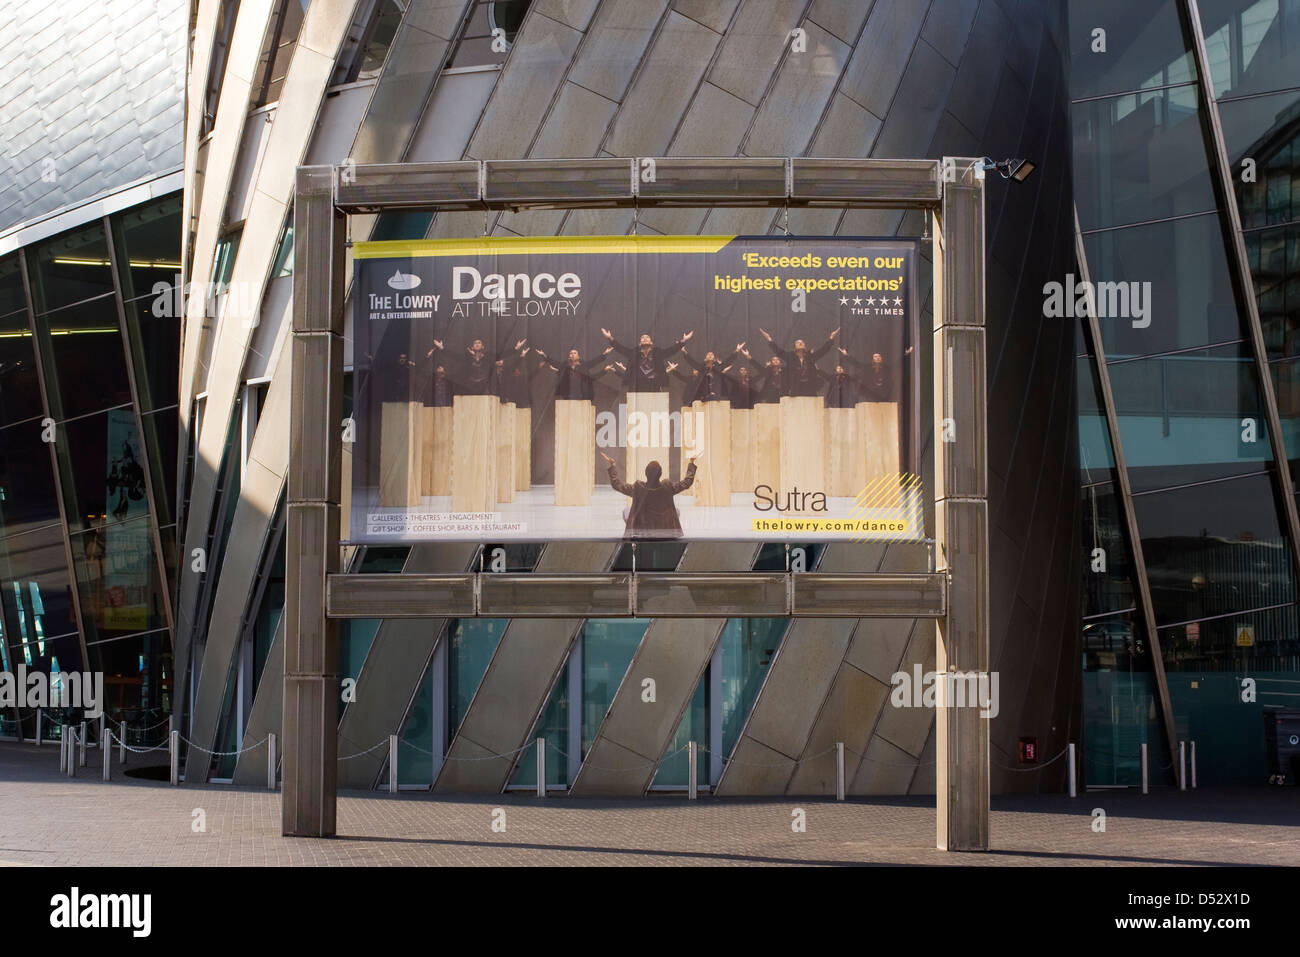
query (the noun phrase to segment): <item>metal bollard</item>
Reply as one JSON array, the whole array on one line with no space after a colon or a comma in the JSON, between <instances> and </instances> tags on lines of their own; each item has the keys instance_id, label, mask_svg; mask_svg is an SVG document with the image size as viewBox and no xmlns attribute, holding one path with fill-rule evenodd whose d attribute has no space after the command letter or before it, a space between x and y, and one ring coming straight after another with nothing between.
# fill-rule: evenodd
<instances>
[{"instance_id":1,"label":"metal bollard","mask_svg":"<svg viewBox=\"0 0 1300 957\"><path fill-rule=\"evenodd\" d=\"M120 764L125 765L127 752L126 747L126 722L124 720L120 722L119 729L118 748L119 752L118 759Z\"/></svg>"},{"instance_id":2,"label":"metal bollard","mask_svg":"<svg viewBox=\"0 0 1300 957\"><path fill-rule=\"evenodd\" d=\"M845 779L844 756L844 746L843 742L836 742L835 747L836 773L836 801L845 801Z\"/></svg>"},{"instance_id":3,"label":"metal bollard","mask_svg":"<svg viewBox=\"0 0 1300 957\"><path fill-rule=\"evenodd\" d=\"M101 711L98 733L98 747L103 748L108 747L107 728L107 719L105 714Z\"/></svg>"},{"instance_id":4,"label":"metal bollard","mask_svg":"<svg viewBox=\"0 0 1300 957\"><path fill-rule=\"evenodd\" d=\"M179 786L179 733L173 730L169 735L170 784L173 786Z\"/></svg>"},{"instance_id":5,"label":"metal bollard","mask_svg":"<svg viewBox=\"0 0 1300 957\"><path fill-rule=\"evenodd\" d=\"M1144 796L1149 793L1148 758L1148 746L1146 742L1141 742L1140 747L1141 781L1141 792Z\"/></svg>"},{"instance_id":6,"label":"metal bollard","mask_svg":"<svg viewBox=\"0 0 1300 957\"><path fill-rule=\"evenodd\" d=\"M100 744L102 752L102 780L106 782L110 781L111 769L111 759L112 753L111 742L101 738Z\"/></svg>"},{"instance_id":7,"label":"metal bollard","mask_svg":"<svg viewBox=\"0 0 1300 957\"><path fill-rule=\"evenodd\" d=\"M1197 756L1196 743L1193 739L1191 743L1191 788L1197 789Z\"/></svg>"},{"instance_id":8,"label":"metal bollard","mask_svg":"<svg viewBox=\"0 0 1300 957\"><path fill-rule=\"evenodd\" d=\"M1077 774L1075 744L1071 741L1068 745L1068 753L1067 757L1068 765L1068 783L1069 797L1073 798L1077 797Z\"/></svg>"},{"instance_id":9,"label":"metal bollard","mask_svg":"<svg viewBox=\"0 0 1300 957\"><path fill-rule=\"evenodd\" d=\"M60 739L60 774L66 774L67 769L68 753L67 746L68 742L67 725L59 725Z\"/></svg>"},{"instance_id":10,"label":"metal bollard","mask_svg":"<svg viewBox=\"0 0 1300 957\"><path fill-rule=\"evenodd\" d=\"M75 771L77 759L75 747L76 739L76 731L72 725L67 725L67 731L69 736L67 747L67 776L71 777L75 777Z\"/></svg>"},{"instance_id":11,"label":"metal bollard","mask_svg":"<svg viewBox=\"0 0 1300 957\"><path fill-rule=\"evenodd\" d=\"M268 789L274 791L277 786L277 768L276 735L269 732L267 741L268 749L267 784Z\"/></svg>"},{"instance_id":12,"label":"metal bollard","mask_svg":"<svg viewBox=\"0 0 1300 957\"><path fill-rule=\"evenodd\" d=\"M80 724L80 728L78 733L79 751L79 755L78 762L80 767L87 767L87 746L88 736L87 723L84 719Z\"/></svg>"},{"instance_id":13,"label":"metal bollard","mask_svg":"<svg viewBox=\"0 0 1300 957\"><path fill-rule=\"evenodd\" d=\"M545 742L543 738L539 737L535 742L537 771L536 786L536 796L540 798L545 798L546 794L546 769Z\"/></svg>"},{"instance_id":14,"label":"metal bollard","mask_svg":"<svg viewBox=\"0 0 1300 957\"><path fill-rule=\"evenodd\" d=\"M698 787L697 774L697 745L695 741L690 741L687 748L689 765L688 770L688 800L697 800L697 791Z\"/></svg>"},{"instance_id":15,"label":"metal bollard","mask_svg":"<svg viewBox=\"0 0 1300 957\"><path fill-rule=\"evenodd\" d=\"M36 729L36 739L35 743L38 748L41 744L42 732L42 711L38 708L36 711Z\"/></svg>"},{"instance_id":16,"label":"metal bollard","mask_svg":"<svg viewBox=\"0 0 1300 957\"><path fill-rule=\"evenodd\" d=\"M1179 743L1179 776L1179 789L1185 791L1187 786L1186 777L1186 749L1185 742L1180 740Z\"/></svg>"},{"instance_id":17,"label":"metal bollard","mask_svg":"<svg viewBox=\"0 0 1300 957\"><path fill-rule=\"evenodd\" d=\"M389 785L388 789L390 794L396 794L398 790L398 737L395 733L389 736Z\"/></svg>"}]
</instances>

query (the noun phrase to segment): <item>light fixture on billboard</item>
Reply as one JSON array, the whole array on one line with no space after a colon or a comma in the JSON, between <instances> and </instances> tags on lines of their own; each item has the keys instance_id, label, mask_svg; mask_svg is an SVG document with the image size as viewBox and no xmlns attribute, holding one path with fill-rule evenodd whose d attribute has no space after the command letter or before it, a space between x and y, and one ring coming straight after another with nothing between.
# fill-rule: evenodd
<instances>
[{"instance_id":1,"label":"light fixture on billboard","mask_svg":"<svg viewBox=\"0 0 1300 957\"><path fill-rule=\"evenodd\" d=\"M981 167L985 171L996 170L1002 178L1013 180L1017 182L1023 182L1036 170L1036 164L1030 160L1022 158L1008 158L1001 161L995 161L986 156Z\"/></svg>"}]
</instances>

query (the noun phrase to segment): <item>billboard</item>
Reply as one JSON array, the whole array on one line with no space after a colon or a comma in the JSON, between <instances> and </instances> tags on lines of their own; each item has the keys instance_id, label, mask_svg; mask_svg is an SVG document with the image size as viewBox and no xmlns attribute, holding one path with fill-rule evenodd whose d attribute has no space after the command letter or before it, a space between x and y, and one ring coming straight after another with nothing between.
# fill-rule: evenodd
<instances>
[{"instance_id":1,"label":"billboard","mask_svg":"<svg viewBox=\"0 0 1300 957\"><path fill-rule=\"evenodd\" d=\"M912 540L924 537L917 456L917 241L894 239L697 236L618 236L362 242L354 244L354 395L350 532L352 542L666 539L783 541Z\"/></svg>"}]
</instances>

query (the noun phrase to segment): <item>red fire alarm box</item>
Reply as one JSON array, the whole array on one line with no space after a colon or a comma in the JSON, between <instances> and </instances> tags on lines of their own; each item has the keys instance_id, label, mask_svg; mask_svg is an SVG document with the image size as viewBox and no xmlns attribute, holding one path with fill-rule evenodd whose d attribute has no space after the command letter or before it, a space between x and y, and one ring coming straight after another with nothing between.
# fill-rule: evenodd
<instances>
[{"instance_id":1,"label":"red fire alarm box","mask_svg":"<svg viewBox=\"0 0 1300 957\"><path fill-rule=\"evenodd\" d=\"M1018 744L1018 755L1020 764L1037 764L1039 761L1039 750L1038 739L1035 737L1020 737Z\"/></svg>"}]
</instances>

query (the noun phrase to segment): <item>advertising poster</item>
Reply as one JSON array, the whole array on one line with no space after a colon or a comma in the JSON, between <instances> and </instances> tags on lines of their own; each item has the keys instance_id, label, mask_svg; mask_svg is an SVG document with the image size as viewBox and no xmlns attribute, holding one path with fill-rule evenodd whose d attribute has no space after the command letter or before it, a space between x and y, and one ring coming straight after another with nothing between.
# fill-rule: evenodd
<instances>
[{"instance_id":1,"label":"advertising poster","mask_svg":"<svg viewBox=\"0 0 1300 957\"><path fill-rule=\"evenodd\" d=\"M354 542L434 540L507 541L653 539L789 541L922 539L921 485L916 475L916 241L890 239L696 236L619 236L368 242L354 244L355 376L352 510L349 537Z\"/></svg>"}]
</instances>

